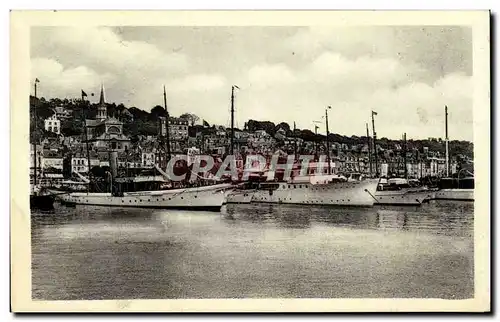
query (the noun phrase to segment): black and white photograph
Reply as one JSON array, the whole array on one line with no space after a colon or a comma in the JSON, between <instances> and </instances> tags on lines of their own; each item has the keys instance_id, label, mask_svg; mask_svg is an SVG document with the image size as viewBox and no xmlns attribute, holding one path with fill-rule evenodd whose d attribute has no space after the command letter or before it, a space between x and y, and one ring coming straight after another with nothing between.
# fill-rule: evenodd
<instances>
[{"instance_id":1,"label":"black and white photograph","mask_svg":"<svg viewBox=\"0 0 500 322\"><path fill-rule=\"evenodd\" d=\"M12 105L12 144L24 149L12 163L11 175L18 200L11 208L12 224L27 230L13 244L13 267L26 258L26 304L18 309L65 301L65 310L71 310L71 303L101 300L118 300L115 310L141 310L141 300L214 300L211 310L217 307L217 300L301 299L358 300L359 311L384 309L373 304L363 306L363 299L442 300L428 311L438 311L451 304L450 310L489 311L489 49L489 12L472 12L427 14L377 13L350 12L337 21L338 12L303 13L304 20L293 21L300 13L276 13L285 23L275 23L264 13L241 12L241 23L228 11L219 24L210 12L162 22L140 13L141 21L99 13L94 21L91 13L40 12L40 23L20 13L12 23L26 32L26 53L18 56L24 71L11 80L18 85ZM332 302L325 310L343 310ZM292 305L275 310L303 310ZM210 17L205 24L198 18L204 15Z\"/></svg>"}]
</instances>

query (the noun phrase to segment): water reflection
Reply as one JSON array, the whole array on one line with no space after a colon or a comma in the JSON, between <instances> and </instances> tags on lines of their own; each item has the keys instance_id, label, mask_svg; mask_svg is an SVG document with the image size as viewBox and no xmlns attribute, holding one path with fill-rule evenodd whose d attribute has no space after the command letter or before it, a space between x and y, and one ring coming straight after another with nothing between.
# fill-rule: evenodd
<instances>
[{"instance_id":1,"label":"water reflection","mask_svg":"<svg viewBox=\"0 0 500 322\"><path fill-rule=\"evenodd\" d=\"M239 205L229 205L223 209L222 215L225 220L235 222L242 221L261 224L270 223L286 228L297 228L306 229L316 224L329 225L339 227L349 227L355 229L366 229L424 231L440 234L446 234L471 235L473 230L473 205L467 203L460 205L454 204L432 203L417 207L393 207L389 206L368 208L352 208L332 207L285 205L255 205L251 204Z\"/></svg>"},{"instance_id":2,"label":"water reflection","mask_svg":"<svg viewBox=\"0 0 500 322\"><path fill-rule=\"evenodd\" d=\"M220 213L121 208L83 207L70 208L58 207L53 214L33 214L32 222L32 292L35 299L53 299L196 298L294 297L411 297L466 298L473 295L473 203L432 203L419 207L381 207L365 208L305 207L290 205L231 205L223 208Z\"/></svg>"}]
</instances>

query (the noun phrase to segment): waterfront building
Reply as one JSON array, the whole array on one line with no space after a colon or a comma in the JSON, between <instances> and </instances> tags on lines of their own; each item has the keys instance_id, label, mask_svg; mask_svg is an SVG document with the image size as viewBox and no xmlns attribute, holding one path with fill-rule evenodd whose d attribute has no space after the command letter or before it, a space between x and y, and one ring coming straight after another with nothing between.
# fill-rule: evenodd
<instances>
[{"instance_id":1,"label":"waterfront building","mask_svg":"<svg viewBox=\"0 0 500 322\"><path fill-rule=\"evenodd\" d=\"M87 154L81 152L77 152L72 154L71 159L71 169L72 173L88 173L89 170ZM100 161L98 156L96 152L91 152L90 155L90 162L91 168L96 166L100 166Z\"/></svg>"},{"instance_id":2,"label":"waterfront building","mask_svg":"<svg viewBox=\"0 0 500 322\"><path fill-rule=\"evenodd\" d=\"M156 155L155 151L143 151L141 154L141 163L143 168L151 168L154 166L156 157L154 156Z\"/></svg>"},{"instance_id":3,"label":"waterfront building","mask_svg":"<svg viewBox=\"0 0 500 322\"><path fill-rule=\"evenodd\" d=\"M59 151L54 151L45 149L43 152L42 167L44 172L48 171L52 169L56 170L60 170L62 173L63 167L63 153Z\"/></svg>"}]
</instances>

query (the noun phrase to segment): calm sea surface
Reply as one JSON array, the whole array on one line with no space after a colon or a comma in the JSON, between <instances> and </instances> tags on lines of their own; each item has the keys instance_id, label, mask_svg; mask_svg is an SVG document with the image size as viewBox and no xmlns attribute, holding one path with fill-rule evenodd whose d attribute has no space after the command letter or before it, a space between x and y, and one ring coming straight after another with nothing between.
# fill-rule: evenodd
<instances>
[{"instance_id":1,"label":"calm sea surface","mask_svg":"<svg viewBox=\"0 0 500 322\"><path fill-rule=\"evenodd\" d=\"M473 203L433 202L419 207L329 208L274 205L231 205L223 208L221 213L97 207L66 208L57 205L53 214L32 214L32 297L41 300L108 299L224 298L272 297L283 298L378 298L385 297L461 299L473 297Z\"/></svg>"}]
</instances>

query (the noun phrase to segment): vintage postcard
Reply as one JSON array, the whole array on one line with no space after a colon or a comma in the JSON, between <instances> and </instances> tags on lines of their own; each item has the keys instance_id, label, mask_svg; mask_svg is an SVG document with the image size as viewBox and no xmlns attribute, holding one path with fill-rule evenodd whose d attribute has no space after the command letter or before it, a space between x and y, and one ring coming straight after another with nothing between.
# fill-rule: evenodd
<instances>
[{"instance_id":1,"label":"vintage postcard","mask_svg":"<svg viewBox=\"0 0 500 322\"><path fill-rule=\"evenodd\" d=\"M392 312L396 311L483 312L490 311L490 13L486 11L241 11L12 11L11 16L11 291L13 312Z\"/></svg>"}]
</instances>

